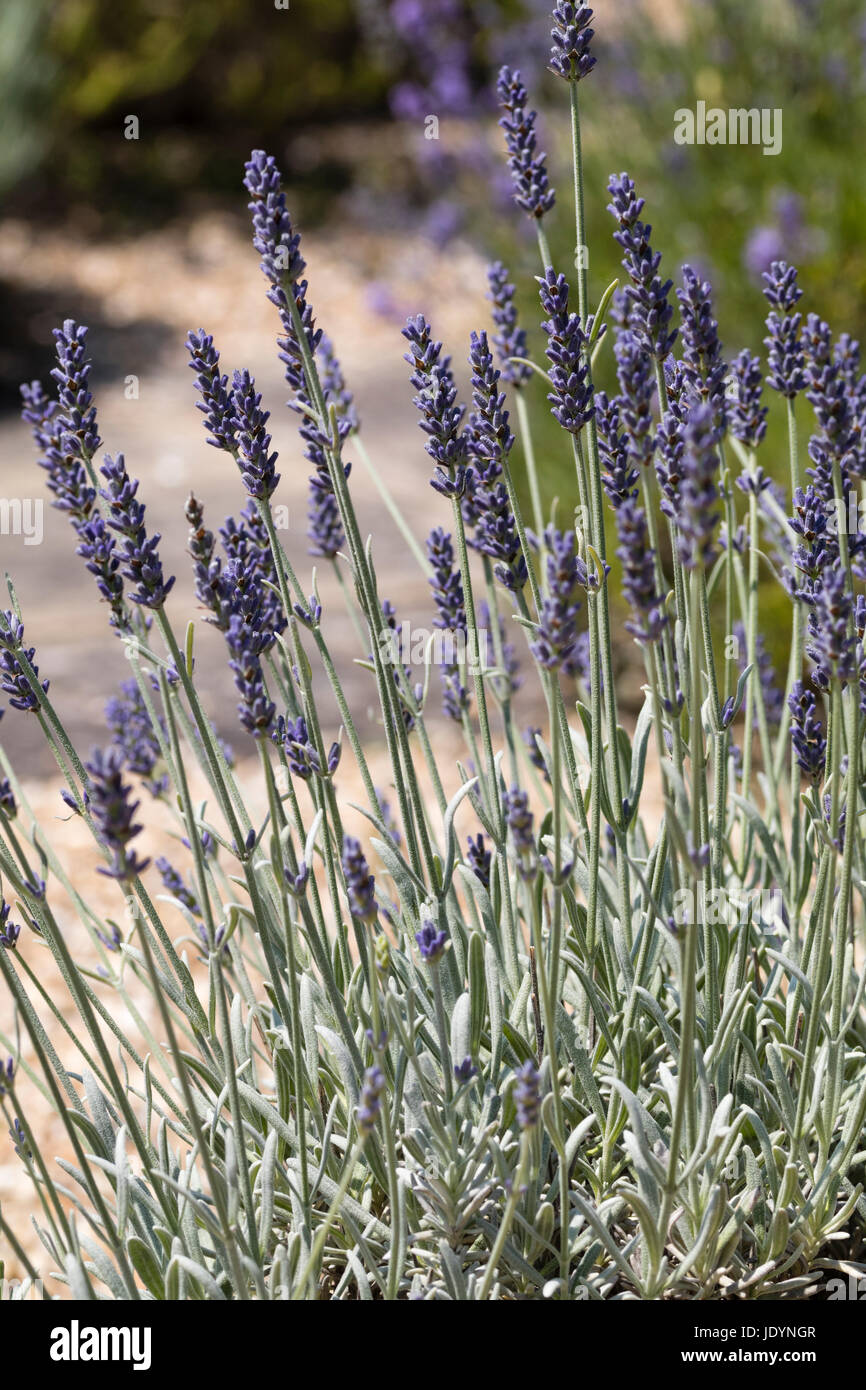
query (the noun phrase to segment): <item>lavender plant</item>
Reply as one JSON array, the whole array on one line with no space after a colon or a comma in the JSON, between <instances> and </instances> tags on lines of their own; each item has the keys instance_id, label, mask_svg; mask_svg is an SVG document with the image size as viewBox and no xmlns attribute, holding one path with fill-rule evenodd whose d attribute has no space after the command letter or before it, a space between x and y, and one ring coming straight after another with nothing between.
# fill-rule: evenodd
<instances>
[{"instance_id":1,"label":"lavender plant","mask_svg":"<svg viewBox=\"0 0 866 1390\"><path fill-rule=\"evenodd\" d=\"M861 814L866 608L862 540L837 523L861 488L866 385L852 341L797 313L796 271L779 263L767 277L768 385L786 402L791 491L769 484L760 359L723 356L709 286L684 266L678 313L629 174L609 184L627 285L593 303L583 259L574 287L551 261L542 223L556 209L520 73L504 70L499 85L514 194L538 232L542 314L533 345L502 263L488 272L492 319L470 341L472 408L462 403L451 361L421 314L404 331L436 515L428 540L409 547L430 582L432 623L444 636L489 639L484 662L458 643L440 661L446 712L466 737L458 772L437 762L429 688L389 652L395 617L356 519L350 458L361 428L332 346L316 327L300 244L274 159L256 150L245 169L255 246L279 323L279 350L311 466L310 552L338 568L377 696L392 782L377 790L329 642L329 616L279 539L271 506L280 484L263 400L248 372L223 373L214 339L201 329L187 340L208 441L236 468L244 511L213 534L196 496L185 507L196 593L206 621L221 630L268 814L253 823L242 777L215 732L194 680L195 623L177 639L172 586L122 454L102 461L83 329L68 321L57 334L56 398L29 384L23 402L56 505L66 511L132 675L108 708L109 745L81 758L27 642L15 588L0 622L0 677L15 719L35 718L56 756L66 803L90 832L127 924L99 914L57 856L64 826L39 827L6 753L0 790L0 970L14 1006L15 1035L0 1034L0 1108L33 1189L39 1232L55 1275L76 1297L130 1299L631 1299L804 1296L843 1239L864 1225L864 845ZM577 245L586 232L578 92L595 65L588 6L555 5L550 66L570 90ZM546 514L534 462L528 400L538 374L574 471L573 513ZM645 670L643 709L632 729L621 724L610 633L617 584ZM767 655L759 612L761 566L780 579L791 604L791 657L783 690ZM39 981L39 951L54 957L75 1007L80 1072L61 1061L56 1037L69 1026ZM158 799L175 821L178 851L151 864L135 848L147 811ZM44 1156L28 1114L39 1090L65 1126L71 1161ZM343 773L353 759L363 791L366 835L347 834ZM63 892L76 907L91 947L74 959L54 905ZM313 662L326 670L343 723L335 740L312 693ZM545 725L516 729L512 696L534 683ZM595 391L594 363L612 339L619 393ZM804 452L792 402L805 390L817 423ZM0 1239L38 1276L0 1208ZM607 559L606 518L616 522L617 554ZM192 768L208 798L193 799Z\"/></svg>"}]
</instances>

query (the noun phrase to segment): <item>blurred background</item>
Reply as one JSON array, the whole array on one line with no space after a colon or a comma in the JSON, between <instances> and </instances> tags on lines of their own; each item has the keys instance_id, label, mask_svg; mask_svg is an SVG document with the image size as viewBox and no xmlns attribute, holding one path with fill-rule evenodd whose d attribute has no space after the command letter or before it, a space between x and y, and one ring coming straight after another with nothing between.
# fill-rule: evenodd
<instances>
[{"instance_id":1,"label":"blurred background","mask_svg":"<svg viewBox=\"0 0 866 1390\"><path fill-rule=\"evenodd\" d=\"M319 323L333 338L357 401L368 448L420 533L434 523L424 443L416 426L399 330L407 313L426 312L462 373L469 329L487 325L485 262L499 255L519 280L522 312L539 355L534 229L512 203L493 93L499 64L519 65L532 95L560 201L547 226L557 264L569 271L574 255L566 87L546 71L550 3L537 0L126 0L5 0L0 17L0 494L46 498L26 428L17 420L18 384L51 371L53 327L68 316L88 324L104 449L125 451L179 583L171 605L181 625L193 611L182 504L194 486L214 527L245 501L224 457L205 447L183 344L187 329L203 327L216 336L226 370L247 364L266 394L284 478L275 501L288 507L290 550L305 575L306 473L273 344L277 326L249 242L241 166L253 146L274 152L284 171L293 214L304 233L311 297ZM805 293L802 307L861 337L866 309L866 253L862 134L866 126L866 10L855 0L600 0L595 18L597 67L582 88L592 299L619 270L605 188L610 173L628 168L645 198L664 272L676 280L686 259L711 279L726 352L761 348L764 312L760 275L774 258L796 261ZM2 535L4 567L14 574L28 629L65 718L85 746L104 733L102 703L126 673L64 519L45 504L43 544ZM782 108L784 145L774 158L755 146L679 146L673 141L674 111L700 101L723 107ZM379 548L382 589L412 621L430 621L426 582L397 539ZM547 495L571 504L571 465L535 386L537 443ZM220 636L206 631L199 639L200 679L212 688L223 731L240 742ZM8 747L21 773L53 771L32 721L20 717L3 725ZM373 486L358 463L353 477L364 526L380 535L389 524ZM774 408L764 463L784 478L783 412ZM361 703L373 697L366 673L349 668ZM599 358L600 385L611 384L610 348ZM439 119L439 139L424 138L430 115Z\"/></svg>"}]
</instances>

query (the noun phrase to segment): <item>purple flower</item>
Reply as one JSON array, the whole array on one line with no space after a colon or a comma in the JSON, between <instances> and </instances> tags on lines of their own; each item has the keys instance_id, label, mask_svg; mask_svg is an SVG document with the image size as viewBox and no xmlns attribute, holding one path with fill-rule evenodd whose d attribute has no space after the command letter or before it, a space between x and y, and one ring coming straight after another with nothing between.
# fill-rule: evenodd
<instances>
[{"instance_id":1,"label":"purple flower","mask_svg":"<svg viewBox=\"0 0 866 1390\"><path fill-rule=\"evenodd\" d=\"M769 409L761 406L762 382L759 359L744 348L731 364L731 372L736 391L736 396L730 408L729 427L732 434L749 448L756 449L766 435L766 419Z\"/></svg>"},{"instance_id":2,"label":"purple flower","mask_svg":"<svg viewBox=\"0 0 866 1390\"><path fill-rule=\"evenodd\" d=\"M425 919L420 930L414 936L423 960L430 965L438 963L445 951L448 938L447 930L438 930L434 922L429 919Z\"/></svg>"},{"instance_id":3,"label":"purple flower","mask_svg":"<svg viewBox=\"0 0 866 1390\"><path fill-rule=\"evenodd\" d=\"M623 590L632 610L632 616L625 624L625 628L642 644L659 640L667 621L663 606L663 597L657 593L654 554L650 546L646 515L635 493L614 500L615 516L619 540L617 555L623 566Z\"/></svg>"},{"instance_id":4,"label":"purple flower","mask_svg":"<svg viewBox=\"0 0 866 1390\"><path fill-rule=\"evenodd\" d=\"M569 0L560 0L553 8L551 39L552 44L549 67L551 71L570 81L579 81L590 73L597 59L590 53L590 45L595 32L588 26L594 11L587 5L569 3Z\"/></svg>"},{"instance_id":5,"label":"purple flower","mask_svg":"<svg viewBox=\"0 0 866 1390\"><path fill-rule=\"evenodd\" d=\"M516 1071L516 1083L514 1091L518 1122L522 1129L531 1129L538 1123L541 1105L540 1090L540 1076L537 1068L530 1060Z\"/></svg>"},{"instance_id":6,"label":"purple flower","mask_svg":"<svg viewBox=\"0 0 866 1390\"><path fill-rule=\"evenodd\" d=\"M251 496L267 501L272 495L280 478L274 469L278 454L270 452L271 436L265 429L271 413L261 409L261 393L256 392L255 383L248 371L234 373L232 392L232 408L231 425L236 435L239 465L243 482Z\"/></svg>"},{"instance_id":7,"label":"purple flower","mask_svg":"<svg viewBox=\"0 0 866 1390\"><path fill-rule=\"evenodd\" d=\"M454 1064L453 1070L455 1079L459 1085L463 1085L467 1084L478 1074L478 1070L470 1056L466 1056L459 1064Z\"/></svg>"},{"instance_id":8,"label":"purple flower","mask_svg":"<svg viewBox=\"0 0 866 1390\"><path fill-rule=\"evenodd\" d=\"M4 1064L1 1060L0 1063L0 1097L5 1097L11 1090L15 1074L15 1066L13 1058L9 1057Z\"/></svg>"},{"instance_id":9,"label":"purple flower","mask_svg":"<svg viewBox=\"0 0 866 1390\"><path fill-rule=\"evenodd\" d=\"M155 866L159 871L165 890L183 904L192 915L201 917L201 910L195 896L186 885L182 877L173 867L165 857L160 857L155 860Z\"/></svg>"},{"instance_id":10,"label":"purple flower","mask_svg":"<svg viewBox=\"0 0 866 1390\"><path fill-rule=\"evenodd\" d=\"M809 615L807 652L815 666L814 681L821 689L827 689L832 678L836 677L842 685L853 679L855 672L855 638L849 631L853 606L843 567L827 565L813 591Z\"/></svg>"},{"instance_id":11,"label":"purple flower","mask_svg":"<svg viewBox=\"0 0 866 1390\"><path fill-rule=\"evenodd\" d=\"M457 390L448 356L441 360L441 343L432 340L429 326L421 314L409 320L403 334L412 350L403 357L413 369L410 380L419 393L413 400L421 415L421 428L428 437L426 450L436 464L432 486L446 496L461 497L466 485L466 441L461 431L465 408L457 403Z\"/></svg>"},{"instance_id":12,"label":"purple flower","mask_svg":"<svg viewBox=\"0 0 866 1390\"><path fill-rule=\"evenodd\" d=\"M22 406L22 419L31 426L31 431L38 450L38 463L48 474L48 489L54 493L53 506L68 513L72 522L85 520L92 511L97 492L90 482L74 436L64 436L62 419L66 419L57 403L46 396L39 381L21 386Z\"/></svg>"},{"instance_id":13,"label":"purple flower","mask_svg":"<svg viewBox=\"0 0 866 1390\"><path fill-rule=\"evenodd\" d=\"M196 372L195 386L202 398L195 406L205 415L204 424L208 437L207 442L214 447L233 452L236 448L236 426L231 392L228 387L228 377L219 371L220 354L214 346L213 337L200 329L198 333L190 331L187 337L186 344L190 357L189 367Z\"/></svg>"},{"instance_id":14,"label":"purple flower","mask_svg":"<svg viewBox=\"0 0 866 1390\"><path fill-rule=\"evenodd\" d=\"M236 609L231 615L225 633L230 654L229 663L241 700L237 708L242 726L256 739L269 736L276 712L273 702L268 699L260 657L273 640L273 633L261 630L246 620Z\"/></svg>"},{"instance_id":15,"label":"purple flower","mask_svg":"<svg viewBox=\"0 0 866 1390\"><path fill-rule=\"evenodd\" d=\"M53 329L58 365L51 374L57 384L59 410L57 416L61 450L66 456L86 460L92 458L101 441L97 431L96 412L88 383L91 366L85 355L88 328L69 319L64 322L62 329Z\"/></svg>"},{"instance_id":16,"label":"purple flower","mask_svg":"<svg viewBox=\"0 0 866 1390\"><path fill-rule=\"evenodd\" d=\"M710 404L693 404L683 429L682 475L674 514L678 527L678 549L681 562L687 570L711 564L713 557L713 534L719 516L713 509L719 497L715 481L718 468L717 437L714 411Z\"/></svg>"},{"instance_id":17,"label":"purple flower","mask_svg":"<svg viewBox=\"0 0 866 1390\"><path fill-rule=\"evenodd\" d=\"M434 623L436 628L466 633L466 618L461 573L456 566L451 535L440 528L435 528L430 534L426 543L427 554L432 568L432 576L429 582L432 589L437 613Z\"/></svg>"},{"instance_id":18,"label":"purple flower","mask_svg":"<svg viewBox=\"0 0 866 1390\"><path fill-rule=\"evenodd\" d=\"M792 399L805 385L801 331L802 315L794 309L803 292L797 286L797 270L783 261L774 261L763 277L765 283L764 294L772 308L766 320L768 336L763 340L768 349L768 384L785 397Z\"/></svg>"},{"instance_id":19,"label":"purple flower","mask_svg":"<svg viewBox=\"0 0 866 1390\"><path fill-rule=\"evenodd\" d=\"M38 667L34 664L35 648L24 649L24 627L12 611L0 613L0 687L8 696L11 707L26 712L36 712L40 707L38 698L18 658L20 653L38 678ZM41 689L47 693L50 684L48 680L41 682Z\"/></svg>"},{"instance_id":20,"label":"purple flower","mask_svg":"<svg viewBox=\"0 0 866 1390\"><path fill-rule=\"evenodd\" d=\"M108 485L99 492L108 505L109 512L108 525L122 538L123 548L121 553L122 575L135 587L129 596L132 602L153 609L162 607L175 582L174 577L165 580L158 552L159 533L148 539L144 525L145 506L137 500L138 480L130 480L122 453L113 460L107 455L100 472Z\"/></svg>"},{"instance_id":21,"label":"purple flower","mask_svg":"<svg viewBox=\"0 0 866 1390\"><path fill-rule=\"evenodd\" d=\"M506 459L513 446L514 438L509 425L509 413L505 408L505 396L499 389L500 371L495 367L486 332L471 333L469 361L472 371L473 404L475 408L470 421L473 459L485 465L494 460L499 465Z\"/></svg>"},{"instance_id":22,"label":"purple flower","mask_svg":"<svg viewBox=\"0 0 866 1390\"><path fill-rule=\"evenodd\" d=\"M11 906L0 896L0 945L9 950L15 949L20 935L20 927L8 921Z\"/></svg>"},{"instance_id":23,"label":"purple flower","mask_svg":"<svg viewBox=\"0 0 866 1390\"><path fill-rule=\"evenodd\" d=\"M285 630L287 621L278 592L279 583L273 555L265 526L254 501L250 501L241 514L239 523L229 517L220 529L220 537L227 556L224 572L224 590L231 608L237 608L256 626L262 637L262 652L273 645L274 635Z\"/></svg>"},{"instance_id":24,"label":"purple flower","mask_svg":"<svg viewBox=\"0 0 866 1390\"><path fill-rule=\"evenodd\" d=\"M726 422L725 380L727 369L722 358L717 323L712 313L711 287L708 282L702 282L690 266L683 265L683 288L677 291L682 321L683 370L687 387L694 398L712 405L716 430L719 438L724 434Z\"/></svg>"},{"instance_id":25,"label":"purple flower","mask_svg":"<svg viewBox=\"0 0 866 1390\"><path fill-rule=\"evenodd\" d=\"M496 331L493 340L499 359L502 379L508 381L517 386L523 385L532 376L532 369L526 365L509 361L513 357L527 357L526 332L519 327L516 308L514 302L515 289L502 262L497 261L488 267L487 274L489 286L488 298L493 306L492 315Z\"/></svg>"},{"instance_id":26,"label":"purple flower","mask_svg":"<svg viewBox=\"0 0 866 1390\"><path fill-rule=\"evenodd\" d=\"M518 787L514 787L504 793L503 804L507 828L510 831L518 862L518 870L522 877L529 879L533 877L537 870L537 859L533 817L528 805L528 794Z\"/></svg>"},{"instance_id":27,"label":"purple flower","mask_svg":"<svg viewBox=\"0 0 866 1390\"><path fill-rule=\"evenodd\" d=\"M467 863L476 877L488 890L490 886L490 871L492 856L491 851L486 848L483 834L479 832L475 837L469 836L467 842Z\"/></svg>"},{"instance_id":28,"label":"purple flower","mask_svg":"<svg viewBox=\"0 0 866 1390\"><path fill-rule=\"evenodd\" d=\"M548 338L546 355L551 365L550 375L553 390L548 395L553 415L563 428L576 435L594 415L592 387L588 380L588 366L584 357L585 337L578 314L568 312L569 287L565 278L548 267L543 278L538 276L542 308L551 317L541 325Z\"/></svg>"},{"instance_id":29,"label":"purple flower","mask_svg":"<svg viewBox=\"0 0 866 1390\"><path fill-rule=\"evenodd\" d=\"M618 381L620 386L619 411L632 463L639 467L648 465L652 457L653 447L652 429L653 425L652 403L656 388L652 360L634 332L627 330L619 333L615 345Z\"/></svg>"},{"instance_id":30,"label":"purple flower","mask_svg":"<svg viewBox=\"0 0 866 1390\"><path fill-rule=\"evenodd\" d=\"M0 812L10 821L16 818L17 814L17 805L12 787L8 778L0 778Z\"/></svg>"},{"instance_id":31,"label":"purple flower","mask_svg":"<svg viewBox=\"0 0 866 1390\"><path fill-rule=\"evenodd\" d=\"M620 226L614 237L624 251L623 264L632 283L624 289L630 306L629 322L646 351L662 360L669 355L677 336L676 330L669 330L673 309L669 302L672 280L662 282L658 274L661 254L652 250L650 240L652 227L639 219L645 201L636 196L634 182L625 172L610 179L608 188L612 201L608 208Z\"/></svg>"},{"instance_id":32,"label":"purple flower","mask_svg":"<svg viewBox=\"0 0 866 1390\"><path fill-rule=\"evenodd\" d=\"M326 768L323 772L321 759L308 730L307 724L302 715L295 720L278 718L274 739L282 745L286 754L291 772L305 781L312 776L329 777L335 772L340 760L342 746L337 742L332 744L326 759Z\"/></svg>"},{"instance_id":33,"label":"purple flower","mask_svg":"<svg viewBox=\"0 0 866 1390\"><path fill-rule=\"evenodd\" d=\"M133 679L122 683L121 696L109 698L105 707L105 720L113 735L112 744L120 753L128 769L143 779L146 787L155 796L159 796L168 786L168 776L153 776L162 756L159 741L139 687Z\"/></svg>"},{"instance_id":34,"label":"purple flower","mask_svg":"<svg viewBox=\"0 0 866 1390\"><path fill-rule=\"evenodd\" d=\"M813 784L817 784L824 775L826 759L826 742L820 722L816 715L816 700L814 694L800 681L796 681L787 702L792 717L791 736L799 766Z\"/></svg>"},{"instance_id":35,"label":"purple flower","mask_svg":"<svg viewBox=\"0 0 866 1390\"><path fill-rule=\"evenodd\" d=\"M359 1106L356 1111L356 1123L360 1135L365 1138L374 1130L381 1111L381 1096L385 1082L384 1074L377 1065L365 1071Z\"/></svg>"},{"instance_id":36,"label":"purple flower","mask_svg":"<svg viewBox=\"0 0 866 1390\"><path fill-rule=\"evenodd\" d=\"M215 536L204 524L203 507L191 493L185 507L185 515L190 525L187 549L193 561L195 595L211 615L205 619L225 632L231 612L230 586L224 573L221 560L215 553Z\"/></svg>"},{"instance_id":37,"label":"purple flower","mask_svg":"<svg viewBox=\"0 0 866 1390\"><path fill-rule=\"evenodd\" d=\"M573 651L577 640L577 616L581 606L577 597L578 590L587 588L589 583L586 566L576 553L574 533L561 533L552 525L545 530L547 584L539 615L537 638L531 644L532 653L543 668L553 670L561 667Z\"/></svg>"},{"instance_id":38,"label":"purple flower","mask_svg":"<svg viewBox=\"0 0 866 1390\"><path fill-rule=\"evenodd\" d=\"M540 219L555 205L555 195L549 184L544 153L537 154L535 124L537 117L535 110L527 110L528 95L519 71L504 66L500 71L497 84L497 96L504 113L499 123L505 134L515 202L532 217Z\"/></svg>"},{"instance_id":39,"label":"purple flower","mask_svg":"<svg viewBox=\"0 0 866 1390\"><path fill-rule=\"evenodd\" d=\"M92 817L101 840L112 855L111 866L97 871L125 883L137 876L149 865L150 860L140 860L135 852L128 849L129 843L143 828L133 820L140 803L131 801L131 787L123 780L124 760L122 751L115 745L104 752L94 748L89 762L85 766L89 778L88 789Z\"/></svg>"},{"instance_id":40,"label":"purple flower","mask_svg":"<svg viewBox=\"0 0 866 1390\"><path fill-rule=\"evenodd\" d=\"M378 913L375 895L375 880L371 873L359 841L355 837L347 836L343 840L342 859L342 868L350 911L354 919L369 925L376 921Z\"/></svg>"}]
</instances>

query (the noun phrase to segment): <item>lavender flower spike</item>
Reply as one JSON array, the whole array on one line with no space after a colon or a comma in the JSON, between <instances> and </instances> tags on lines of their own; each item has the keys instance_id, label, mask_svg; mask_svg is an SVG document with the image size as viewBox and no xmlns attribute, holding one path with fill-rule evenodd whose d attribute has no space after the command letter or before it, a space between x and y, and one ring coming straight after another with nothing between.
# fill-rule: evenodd
<instances>
[{"instance_id":1,"label":"lavender flower spike","mask_svg":"<svg viewBox=\"0 0 866 1390\"><path fill-rule=\"evenodd\" d=\"M551 364L552 392L548 393L553 415L563 428L576 435L594 417L592 386L588 382L588 368L583 356L585 337L578 314L568 312L569 287L564 277L548 267L543 278L538 277L542 307L551 317L541 325L548 338L546 354Z\"/></svg>"},{"instance_id":2,"label":"lavender flower spike","mask_svg":"<svg viewBox=\"0 0 866 1390\"><path fill-rule=\"evenodd\" d=\"M24 627L12 611L0 614L0 687L9 698L10 706L24 712L37 712L40 706L38 698L18 658L19 654L27 661L38 680L38 668L34 662L35 648L24 648ZM50 681L46 680L40 683L42 690L47 693Z\"/></svg>"},{"instance_id":3,"label":"lavender flower spike","mask_svg":"<svg viewBox=\"0 0 866 1390\"><path fill-rule=\"evenodd\" d=\"M102 841L112 854L111 866L97 870L104 875L125 882L139 875L149 864L149 860L140 860L134 851L128 849L129 843L143 827L133 821L139 802L131 802L131 789L123 779L124 758L120 750L112 746L104 753L97 749L93 751L90 761L85 765L89 780L88 791L92 816Z\"/></svg>"},{"instance_id":4,"label":"lavender flower spike","mask_svg":"<svg viewBox=\"0 0 866 1390\"><path fill-rule=\"evenodd\" d=\"M130 480L123 455L119 453L114 460L107 456L101 470L108 486L100 491L109 508L108 525L122 537L124 546L121 556L123 577L136 587L129 596L132 601L143 606L156 609L162 606L175 581L173 577L165 580L158 552L159 533L148 539L144 526L145 506L137 500L138 480Z\"/></svg>"},{"instance_id":5,"label":"lavender flower spike","mask_svg":"<svg viewBox=\"0 0 866 1390\"><path fill-rule=\"evenodd\" d=\"M356 1121L359 1133L362 1137L366 1137L374 1130L381 1111L381 1096L385 1082L384 1074L379 1067L374 1066L366 1070L359 1105L356 1111Z\"/></svg>"},{"instance_id":6,"label":"lavender flower spike","mask_svg":"<svg viewBox=\"0 0 866 1390\"><path fill-rule=\"evenodd\" d=\"M597 60L590 52L590 44L594 35L593 29L588 27L594 11L587 5L571 3L567 0L561 0L553 8L551 39L552 45L549 66L551 71L567 80L577 82L590 73Z\"/></svg>"},{"instance_id":7,"label":"lavender flower spike","mask_svg":"<svg viewBox=\"0 0 866 1390\"><path fill-rule=\"evenodd\" d=\"M549 185L544 154L536 154L535 110L527 110L528 94L518 70L512 70L506 66L500 70L497 85L498 102L505 112L499 123L505 134L514 191L514 202L532 217L540 219L555 206L555 194Z\"/></svg>"},{"instance_id":8,"label":"lavender flower spike","mask_svg":"<svg viewBox=\"0 0 866 1390\"><path fill-rule=\"evenodd\" d=\"M796 681L787 702L792 717L791 736L799 766L813 784L817 784L824 775L826 759L826 742L821 725L816 715L816 696L800 681Z\"/></svg>"},{"instance_id":9,"label":"lavender flower spike","mask_svg":"<svg viewBox=\"0 0 866 1390\"><path fill-rule=\"evenodd\" d=\"M204 424L208 437L207 442L214 447L233 451L236 446L235 436L236 430L231 393L228 387L228 377L219 371L220 355L214 345L213 337L200 329L198 333L190 331L187 337L186 344L190 357L189 367L196 372L196 388L202 399L195 404L205 417Z\"/></svg>"},{"instance_id":10,"label":"lavender flower spike","mask_svg":"<svg viewBox=\"0 0 866 1390\"><path fill-rule=\"evenodd\" d=\"M645 200L636 196L634 181L625 172L610 179L608 189L613 201L607 207L620 225L613 237L624 250L623 265L632 282L625 290L631 307L630 324L639 337L646 351L663 361L671 351L677 337L677 330L669 330L673 311L668 300L673 281L662 282L658 273L662 254L653 251L650 241L652 227L639 219Z\"/></svg>"},{"instance_id":11,"label":"lavender flower spike","mask_svg":"<svg viewBox=\"0 0 866 1390\"><path fill-rule=\"evenodd\" d=\"M432 339L430 328L422 314L407 321L407 326L402 332L412 350L403 357L413 369L410 380L419 393L413 400L422 417L420 426L428 437L426 450L437 465L431 486L445 496L461 497L466 487L466 441L460 429L466 408L456 403L457 391L448 357L441 359L441 343Z\"/></svg>"},{"instance_id":12,"label":"lavender flower spike","mask_svg":"<svg viewBox=\"0 0 866 1390\"><path fill-rule=\"evenodd\" d=\"M266 501L271 497L280 479L275 470L277 454L270 452L271 436L265 429L271 413L261 409L261 394L255 391L255 383L248 371L234 373L232 392L233 413L230 425L236 433L239 465L243 482L251 496Z\"/></svg>"},{"instance_id":13,"label":"lavender flower spike","mask_svg":"<svg viewBox=\"0 0 866 1390\"><path fill-rule=\"evenodd\" d=\"M375 895L375 880L369 869L367 862L359 841L355 837L347 836L343 840L342 867L350 910L354 918L369 925L376 921L378 911Z\"/></svg>"},{"instance_id":14,"label":"lavender flower spike","mask_svg":"<svg viewBox=\"0 0 866 1390\"><path fill-rule=\"evenodd\" d=\"M531 643L532 653L543 668L553 670L562 666L573 652L577 639L577 615L581 606L576 597L579 587L587 588L587 572L584 563L576 554L574 533L561 533L551 525L545 532L547 555L547 591L541 605L537 639Z\"/></svg>"},{"instance_id":15,"label":"lavender flower spike","mask_svg":"<svg viewBox=\"0 0 866 1390\"><path fill-rule=\"evenodd\" d=\"M523 385L532 376L532 370L528 365L510 361L514 357L526 358L527 352L526 331L519 327L516 308L514 304L515 289L502 262L494 262L487 270L489 289L487 297L492 303L492 315L496 331L493 340L499 359L502 379L516 386Z\"/></svg>"},{"instance_id":16,"label":"lavender flower spike","mask_svg":"<svg viewBox=\"0 0 866 1390\"><path fill-rule=\"evenodd\" d=\"M518 1123L523 1130L534 1127L538 1122L540 1114L540 1078L538 1070L532 1062L528 1061L516 1073L516 1084L514 1094L517 1110Z\"/></svg>"},{"instance_id":17,"label":"lavender flower spike","mask_svg":"<svg viewBox=\"0 0 866 1390\"><path fill-rule=\"evenodd\" d=\"M693 404L683 430L682 476L675 512L679 530L678 545L681 563L688 569L711 564L713 557L713 533L719 517L713 508L718 499L715 477L718 469L717 434L713 407L708 404Z\"/></svg>"},{"instance_id":18,"label":"lavender flower spike","mask_svg":"<svg viewBox=\"0 0 866 1390\"><path fill-rule=\"evenodd\" d=\"M762 378L758 357L752 356L746 348L731 362L731 371L736 393L730 412L729 427L732 434L749 448L756 449L766 435L766 420L768 409L760 405L762 390Z\"/></svg>"},{"instance_id":19,"label":"lavender flower spike","mask_svg":"<svg viewBox=\"0 0 866 1390\"><path fill-rule=\"evenodd\" d=\"M779 261L772 263L770 271L763 274L765 282L764 294L772 308L766 320L768 335L763 341L768 348L768 384L784 396L792 400L805 386L804 361L801 334L802 315L794 310L803 293L796 284L797 272L795 267Z\"/></svg>"}]
</instances>

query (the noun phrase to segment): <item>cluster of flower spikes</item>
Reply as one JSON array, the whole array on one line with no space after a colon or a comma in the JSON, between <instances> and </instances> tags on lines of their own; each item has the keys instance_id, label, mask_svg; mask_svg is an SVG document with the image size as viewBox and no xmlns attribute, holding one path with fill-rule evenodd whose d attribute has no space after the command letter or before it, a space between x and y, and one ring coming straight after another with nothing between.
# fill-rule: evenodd
<instances>
[{"instance_id":1,"label":"cluster of flower spikes","mask_svg":"<svg viewBox=\"0 0 866 1390\"><path fill-rule=\"evenodd\" d=\"M120 633L129 628L129 614L124 602L121 560L115 537L97 506L97 490L92 481L91 461L100 443L95 406L89 387L91 364L85 355L88 329L68 319L54 334L58 366L51 372L57 386L57 400L49 398L38 381L21 386L23 420L29 424L38 450L38 463L48 474L48 489L55 495L52 505L67 514L79 541L77 551L95 578L102 598L109 604L111 626Z\"/></svg>"}]
</instances>

